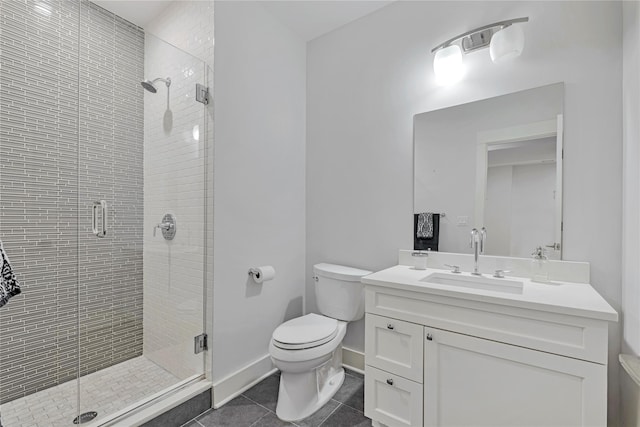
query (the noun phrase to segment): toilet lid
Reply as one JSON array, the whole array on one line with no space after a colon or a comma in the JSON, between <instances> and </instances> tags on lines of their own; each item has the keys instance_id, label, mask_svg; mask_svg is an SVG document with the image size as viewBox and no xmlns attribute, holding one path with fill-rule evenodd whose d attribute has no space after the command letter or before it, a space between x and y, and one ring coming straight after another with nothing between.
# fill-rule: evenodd
<instances>
[{"instance_id":1,"label":"toilet lid","mask_svg":"<svg viewBox=\"0 0 640 427\"><path fill-rule=\"evenodd\" d=\"M315 314L309 314L285 322L276 329L273 334L274 346L285 349L303 349L316 347L330 341L337 335L338 320Z\"/></svg>"}]
</instances>

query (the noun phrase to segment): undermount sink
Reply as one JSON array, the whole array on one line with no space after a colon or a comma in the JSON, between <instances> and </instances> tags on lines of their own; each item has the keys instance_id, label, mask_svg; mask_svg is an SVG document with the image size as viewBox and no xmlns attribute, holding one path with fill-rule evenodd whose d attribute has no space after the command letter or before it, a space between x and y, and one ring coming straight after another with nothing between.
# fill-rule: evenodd
<instances>
[{"instance_id":1,"label":"undermount sink","mask_svg":"<svg viewBox=\"0 0 640 427\"><path fill-rule=\"evenodd\" d=\"M523 291L523 282L504 278L494 278L482 276L473 276L457 274L437 273L432 273L419 281L442 285L462 287L468 288L521 294Z\"/></svg>"}]
</instances>

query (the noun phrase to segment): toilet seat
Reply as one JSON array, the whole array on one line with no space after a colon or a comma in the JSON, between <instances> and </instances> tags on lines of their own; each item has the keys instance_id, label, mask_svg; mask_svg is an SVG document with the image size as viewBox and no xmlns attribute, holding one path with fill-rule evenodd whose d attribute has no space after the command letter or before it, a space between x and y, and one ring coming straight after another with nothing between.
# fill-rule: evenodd
<instances>
[{"instance_id":1,"label":"toilet seat","mask_svg":"<svg viewBox=\"0 0 640 427\"><path fill-rule=\"evenodd\" d=\"M288 321L279 326L274 332L272 337L274 346L287 350L300 350L312 348L320 346L330 341L335 338L338 332L338 320L315 314L309 314Z\"/></svg>"}]
</instances>

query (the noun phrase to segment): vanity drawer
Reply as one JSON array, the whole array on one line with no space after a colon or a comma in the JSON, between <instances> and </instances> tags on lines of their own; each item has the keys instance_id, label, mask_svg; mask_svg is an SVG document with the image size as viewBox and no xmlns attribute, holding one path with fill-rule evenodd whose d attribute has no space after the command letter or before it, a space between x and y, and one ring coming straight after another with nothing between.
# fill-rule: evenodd
<instances>
[{"instance_id":1,"label":"vanity drawer","mask_svg":"<svg viewBox=\"0 0 640 427\"><path fill-rule=\"evenodd\" d=\"M365 360L366 364L395 374L414 381L421 383L423 379L423 353L424 349L423 338L424 326L408 322L367 313L365 323Z\"/></svg>"},{"instance_id":2,"label":"vanity drawer","mask_svg":"<svg viewBox=\"0 0 640 427\"><path fill-rule=\"evenodd\" d=\"M421 384L370 366L365 366L365 416L390 427L423 426L423 388Z\"/></svg>"},{"instance_id":3,"label":"vanity drawer","mask_svg":"<svg viewBox=\"0 0 640 427\"><path fill-rule=\"evenodd\" d=\"M424 293L367 285L365 292L367 317L373 314L395 318L432 327L575 358L602 364L607 364L608 322L601 320L541 311L524 308ZM368 346L365 351L370 351Z\"/></svg>"}]
</instances>

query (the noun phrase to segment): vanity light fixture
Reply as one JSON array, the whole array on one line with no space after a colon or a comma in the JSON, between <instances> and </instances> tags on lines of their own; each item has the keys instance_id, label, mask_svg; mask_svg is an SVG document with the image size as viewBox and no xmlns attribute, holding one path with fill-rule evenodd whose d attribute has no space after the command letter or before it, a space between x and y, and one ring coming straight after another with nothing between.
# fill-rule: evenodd
<instances>
[{"instance_id":1,"label":"vanity light fixture","mask_svg":"<svg viewBox=\"0 0 640 427\"><path fill-rule=\"evenodd\" d=\"M434 69L438 82L444 85L453 83L461 78L463 73L462 52L459 46L455 44L453 44L446 47L444 47L435 52L434 65Z\"/></svg>"},{"instance_id":2,"label":"vanity light fixture","mask_svg":"<svg viewBox=\"0 0 640 427\"><path fill-rule=\"evenodd\" d=\"M524 34L521 27L513 24L528 22L529 17L522 17L498 22L480 27L454 37L433 48L431 52L435 54L434 61L434 71L439 82L445 84L452 83L460 78L463 70L462 61L462 53L467 54L490 46L490 55L493 62L498 63L508 59L517 57L521 54L524 46Z\"/></svg>"}]
</instances>

